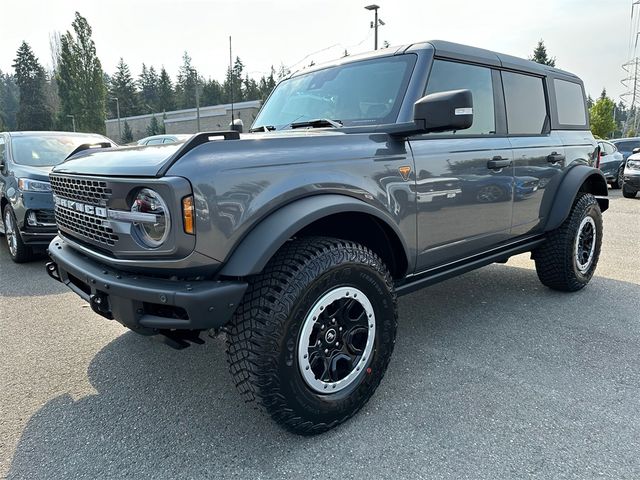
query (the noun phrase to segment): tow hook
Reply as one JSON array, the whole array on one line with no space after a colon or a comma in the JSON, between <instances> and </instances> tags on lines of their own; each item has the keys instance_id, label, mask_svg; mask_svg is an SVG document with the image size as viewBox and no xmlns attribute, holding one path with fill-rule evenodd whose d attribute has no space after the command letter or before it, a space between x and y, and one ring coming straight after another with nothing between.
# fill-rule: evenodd
<instances>
[{"instance_id":1,"label":"tow hook","mask_svg":"<svg viewBox=\"0 0 640 480\"><path fill-rule=\"evenodd\" d=\"M53 279L57 281L62 282L61 278L59 273L57 264L53 261L46 263L45 267L47 274Z\"/></svg>"},{"instance_id":2,"label":"tow hook","mask_svg":"<svg viewBox=\"0 0 640 480\"><path fill-rule=\"evenodd\" d=\"M110 320L114 318L109 308L108 299L107 295L100 292L95 292L97 293L91 295L89 302L91 307L94 312Z\"/></svg>"}]
</instances>

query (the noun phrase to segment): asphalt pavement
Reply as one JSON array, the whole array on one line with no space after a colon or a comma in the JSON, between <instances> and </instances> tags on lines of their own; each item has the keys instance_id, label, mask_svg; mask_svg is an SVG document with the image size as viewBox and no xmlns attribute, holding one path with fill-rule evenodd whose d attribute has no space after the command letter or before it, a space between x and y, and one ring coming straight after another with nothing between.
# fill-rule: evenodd
<instances>
[{"instance_id":1,"label":"asphalt pavement","mask_svg":"<svg viewBox=\"0 0 640 480\"><path fill-rule=\"evenodd\" d=\"M325 434L309 438L285 433L262 413L240 399L227 372L223 338L209 339L206 344L178 352L95 315L80 299L44 274L44 259L23 266L11 263L4 241L0 248L0 477L15 479L136 478L231 478L378 479L459 478L482 479L521 478L640 478L640 199L623 199L619 191L612 191L611 209L604 214L605 241L596 276L587 288L575 294L561 294L542 287L526 254L514 258L505 265L492 265L401 298L397 346L385 379L368 405L349 422Z\"/></svg>"}]
</instances>

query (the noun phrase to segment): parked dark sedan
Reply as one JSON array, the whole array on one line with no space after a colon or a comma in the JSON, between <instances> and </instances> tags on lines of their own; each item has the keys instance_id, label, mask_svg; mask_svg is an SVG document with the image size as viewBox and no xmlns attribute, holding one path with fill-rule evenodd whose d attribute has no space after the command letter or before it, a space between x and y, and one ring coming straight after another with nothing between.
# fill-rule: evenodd
<instances>
[{"instance_id":1,"label":"parked dark sedan","mask_svg":"<svg viewBox=\"0 0 640 480\"><path fill-rule=\"evenodd\" d=\"M614 143L602 140L599 140L598 143L600 147L601 157L599 167L601 171L602 171L611 187L615 189L621 188L625 161L625 157L623 153L619 151Z\"/></svg>"},{"instance_id":2,"label":"parked dark sedan","mask_svg":"<svg viewBox=\"0 0 640 480\"><path fill-rule=\"evenodd\" d=\"M75 150L82 145L89 144L108 143L115 146L114 142L101 135L63 132L1 132L0 137L0 207L2 214L0 225L0 232L5 234L11 257L17 263L28 261L33 255L34 249L46 247L57 232L54 214L53 199L48 175L53 166L60 164Z\"/></svg>"}]
</instances>

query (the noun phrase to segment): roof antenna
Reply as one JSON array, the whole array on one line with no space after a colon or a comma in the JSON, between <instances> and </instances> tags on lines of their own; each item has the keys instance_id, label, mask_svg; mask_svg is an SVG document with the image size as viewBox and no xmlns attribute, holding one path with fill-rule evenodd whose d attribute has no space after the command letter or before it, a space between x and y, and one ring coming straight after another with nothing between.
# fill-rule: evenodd
<instances>
[{"instance_id":1,"label":"roof antenna","mask_svg":"<svg viewBox=\"0 0 640 480\"><path fill-rule=\"evenodd\" d=\"M234 124L234 100L233 93L234 95L233 82L233 74L232 49L232 38L233 37L229 36L229 57L230 63L229 70L230 74L229 81L230 79L231 99L231 127L233 130Z\"/></svg>"}]
</instances>

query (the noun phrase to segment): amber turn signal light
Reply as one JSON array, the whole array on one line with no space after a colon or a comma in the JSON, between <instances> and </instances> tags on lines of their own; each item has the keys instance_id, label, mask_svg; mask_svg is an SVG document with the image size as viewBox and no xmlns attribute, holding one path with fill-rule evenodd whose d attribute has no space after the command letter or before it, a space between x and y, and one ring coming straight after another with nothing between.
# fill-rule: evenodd
<instances>
[{"instance_id":1,"label":"amber turn signal light","mask_svg":"<svg viewBox=\"0 0 640 480\"><path fill-rule=\"evenodd\" d=\"M183 221L184 229L185 233L194 234L195 232L194 207L193 196L187 196L182 199Z\"/></svg>"}]
</instances>

